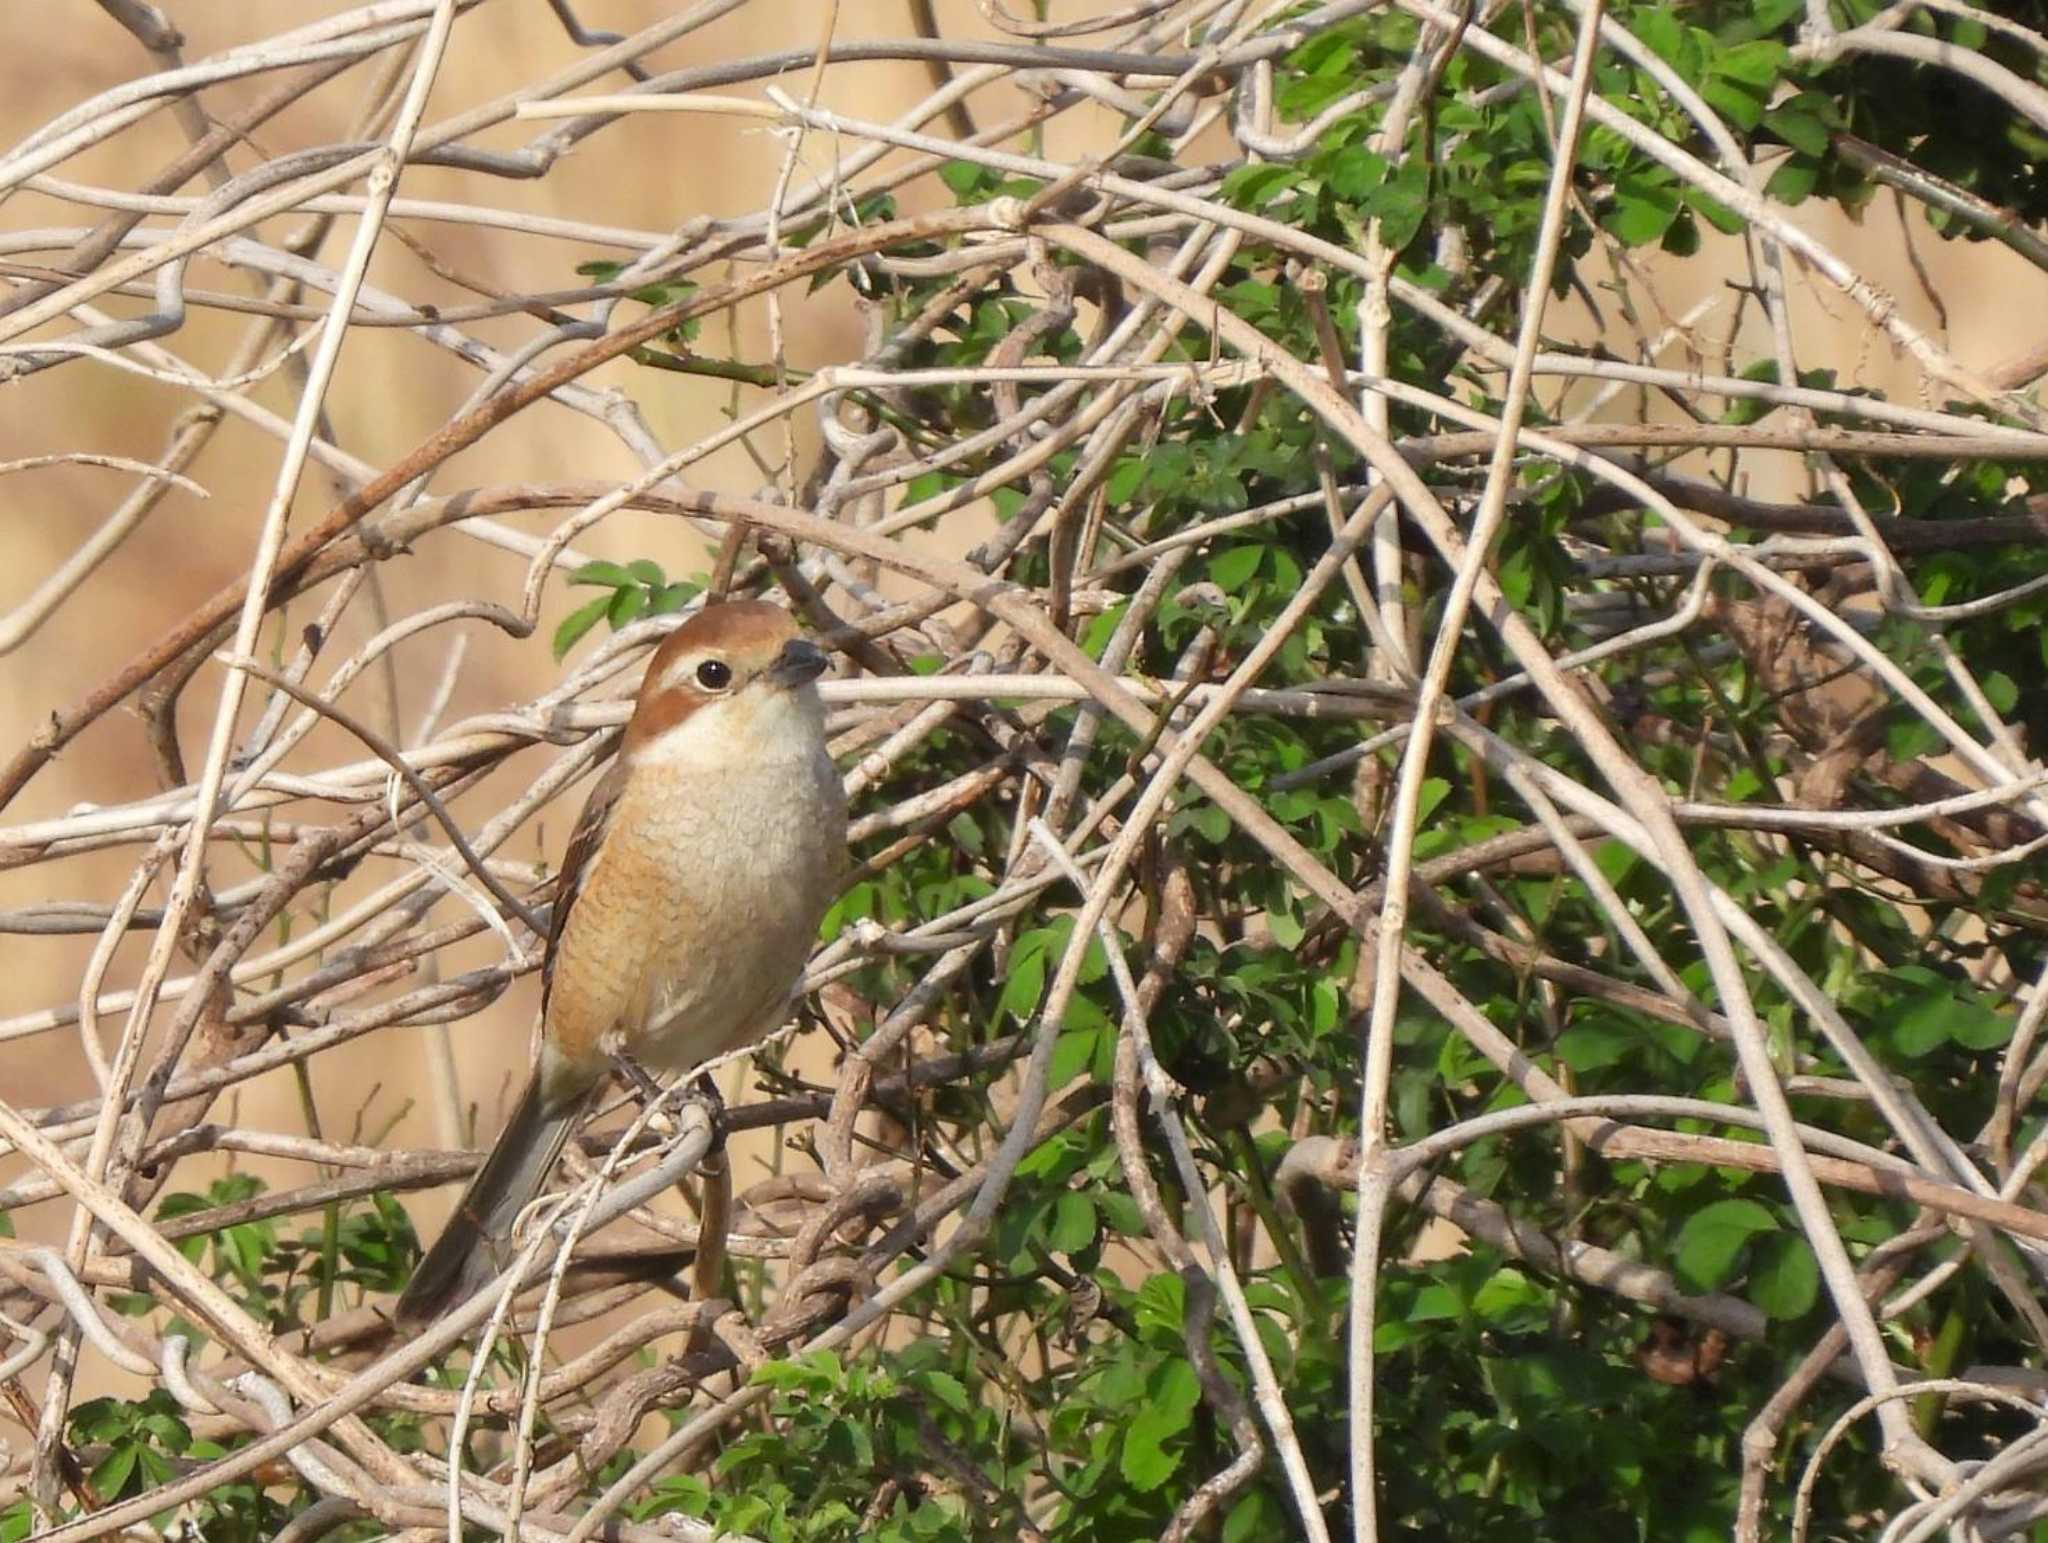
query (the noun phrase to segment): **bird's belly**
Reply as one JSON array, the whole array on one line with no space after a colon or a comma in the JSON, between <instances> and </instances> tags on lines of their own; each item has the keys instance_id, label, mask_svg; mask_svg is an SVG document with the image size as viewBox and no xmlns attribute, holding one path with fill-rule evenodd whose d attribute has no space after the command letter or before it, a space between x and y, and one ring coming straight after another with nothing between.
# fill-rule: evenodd
<instances>
[{"instance_id":1,"label":"bird's belly","mask_svg":"<svg viewBox=\"0 0 2048 1543\"><path fill-rule=\"evenodd\" d=\"M664 1070L685 1070L768 1031L789 997L815 940L818 915L809 905L792 908L785 893L762 894L758 886L740 881L715 891L710 910L723 923L713 929L715 940L706 940L699 929L687 928L658 957L647 988L645 1016L629 1047L637 1059Z\"/></svg>"},{"instance_id":2,"label":"bird's belly","mask_svg":"<svg viewBox=\"0 0 2048 1543\"><path fill-rule=\"evenodd\" d=\"M608 854L604 901L587 894L570 923L599 921L598 910L609 911L643 940L633 982L618 980L617 1014L599 1030L600 1047L662 1070L684 1071L773 1029L816 939L818 923L833 894L844 847L836 778L822 761L819 778L755 779L726 799L699 781L689 801L674 801L633 821L632 849Z\"/></svg>"}]
</instances>

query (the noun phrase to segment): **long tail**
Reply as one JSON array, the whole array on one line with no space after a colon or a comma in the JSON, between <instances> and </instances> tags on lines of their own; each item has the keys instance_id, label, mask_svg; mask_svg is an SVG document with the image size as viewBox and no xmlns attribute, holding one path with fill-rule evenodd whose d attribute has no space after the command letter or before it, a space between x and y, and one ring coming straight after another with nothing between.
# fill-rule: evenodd
<instances>
[{"instance_id":1,"label":"long tail","mask_svg":"<svg viewBox=\"0 0 2048 1543\"><path fill-rule=\"evenodd\" d=\"M439 1316L468 1299L512 1261L513 1253L506 1245L517 1217L539 1192L589 1102L589 1096L548 1096L537 1069L483 1166L476 1172L445 1228L417 1268L395 1308L399 1324L413 1327Z\"/></svg>"}]
</instances>

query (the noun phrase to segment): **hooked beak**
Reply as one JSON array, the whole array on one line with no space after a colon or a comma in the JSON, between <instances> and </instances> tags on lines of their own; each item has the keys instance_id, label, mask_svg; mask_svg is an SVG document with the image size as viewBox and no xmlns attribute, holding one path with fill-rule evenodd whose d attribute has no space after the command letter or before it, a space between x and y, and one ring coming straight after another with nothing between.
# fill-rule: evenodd
<instances>
[{"instance_id":1,"label":"hooked beak","mask_svg":"<svg viewBox=\"0 0 2048 1543\"><path fill-rule=\"evenodd\" d=\"M816 680L828 667L828 656L815 644L804 638L794 638L786 643L775 661L765 673L774 684L785 689L793 689Z\"/></svg>"}]
</instances>

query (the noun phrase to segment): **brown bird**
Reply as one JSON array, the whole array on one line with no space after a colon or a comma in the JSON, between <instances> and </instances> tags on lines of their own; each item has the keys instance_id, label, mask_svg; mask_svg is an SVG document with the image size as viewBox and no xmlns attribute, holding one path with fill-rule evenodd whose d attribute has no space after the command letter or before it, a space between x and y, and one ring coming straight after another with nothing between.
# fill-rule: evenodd
<instances>
[{"instance_id":1,"label":"brown bird","mask_svg":"<svg viewBox=\"0 0 2048 1543\"><path fill-rule=\"evenodd\" d=\"M559 880L542 980L542 1052L510 1120L397 1304L400 1323L422 1322L466 1300L510 1262L512 1224L536 1195L619 1054L649 1068L685 1072L778 1026L844 866L846 817L842 784L826 752L823 705L814 684L828 662L783 610L761 601L709 605L660 644L648 667L616 762L592 792L571 837Z\"/></svg>"}]
</instances>

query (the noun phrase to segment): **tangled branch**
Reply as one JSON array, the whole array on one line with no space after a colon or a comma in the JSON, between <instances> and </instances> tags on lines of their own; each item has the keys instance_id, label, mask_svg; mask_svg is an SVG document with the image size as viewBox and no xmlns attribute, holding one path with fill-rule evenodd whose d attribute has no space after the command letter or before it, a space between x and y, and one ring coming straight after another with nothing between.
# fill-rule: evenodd
<instances>
[{"instance_id":1,"label":"tangled branch","mask_svg":"<svg viewBox=\"0 0 2048 1543\"><path fill-rule=\"evenodd\" d=\"M1820 1477L1865 1416L1878 1429L1893 1536L2014 1534L2038 1514L2039 1403L1902 1350L1932 1306L1979 1303L2016 1375L2048 1349L2048 1214L2037 1198L2048 792L2005 652L2048 588L2032 378L1961 358L1774 194L1781 165L1831 155L2040 263L2026 221L1774 98L1767 142L1645 6L1165 0L1052 21L906 5L907 36L864 36L824 5L799 46L735 53L724 25L776 8L710 0L615 38L550 5L575 58L437 117L450 51L492 49L503 0L390 0L188 60L172 16L102 0L154 66L9 133L0 187L83 222L0 230L0 378L18 403L81 378L143 378L178 403L154 460L62 441L0 465L10 489L80 466L136 484L0 621L0 652L28 659L78 613L116 638L123 661L74 693L40 680L0 782L0 862L33 898L0 913L22 950L86 942L74 989L0 1019L9 1055L78 1059L90 1098L1 1097L0 1353L8 1479L39 1538L109 1537L174 1512L197 1526L586 1538L777 1536L799 1495L758 1454L827 1405L903 1429L845 1536L944 1501L966 1536L1058 1537L1113 1466L1161 1536L1198 1537L1232 1506L1314 1539L1425 1524L1382 1460L1403 1408L1418 1232L1433 1216L1560 1332L1658 1314L1636 1361L1655 1382L1710 1385L1735 1345L1804 1349L1768 1374L1742 1458L1738 1535L1808 1523ZM823 689L855 809L856 876L730 1129L776 1133L766 1177L706 1177L701 1217L654 1203L706 1162L703 1113L630 1089L584 1139L500 1287L406 1342L379 1307L412 1263L400 1195L459 1179L475 1164L448 1035L538 969L551 890L535 832L612 748L636 665L681 609L738 592L778 594L840 659ZM749 212L641 230L527 207L635 124L671 144L728 119L775 135L780 173ZM189 610L121 608L107 577L160 505L207 494L204 455L228 430L282 446L233 580ZM1991 53L2045 48L2020 20L1933 0L1850 25L1816 2L1781 68L1949 71L2039 127L2041 89ZM430 1044L442 1150L327 1135L310 1080L344 1044L405 1033ZM390 444L346 444L326 410L333 383L425 348L474 377ZM640 468L628 478L450 484L555 408L589 421ZM1916 372L1912 401L1815 375L1787 274L1842 303ZM1719 221L1740 284L1679 318L1632 230L1646 207L1670 231ZM567 671L547 690L444 722L471 690L468 638L531 639L548 619ZM1660 1203L1710 1173L1745 1189L1711 1280ZM75 748L132 705L149 738L91 804L55 797ZM786 316L811 286L869 319L849 357L797 361ZM612 536L622 510L667 520L705 571L681 583ZM1829 1381L1848 1390L1795 1492L1773 1478L1798 1412ZM680 375L730 388L724 422L681 443L656 405ZM272 1071L298 1079L309 1128L258 1129L234 1095ZM890 61L921 65L921 93L866 117L836 87ZM456 549L477 578L395 607L401 558ZM345 135L301 143L289 108L368 81ZM1061 1401L1120 1376L1143 1420L1062 1426ZM105 151L152 145L167 114L183 144L118 187L83 180ZM1518 134L1532 146L1483 217L1472 170ZM465 230L504 256L486 280L435 250L435 230ZM2020 1412L2010 1440L1938 1418L1949 1397ZM304 1167L277 1189L217 1178L241 1154ZM78 899L75 858L117 851L124 882Z\"/></svg>"}]
</instances>

